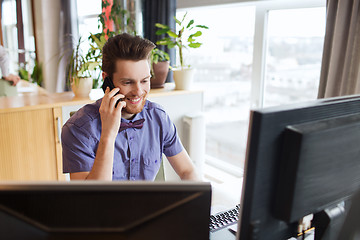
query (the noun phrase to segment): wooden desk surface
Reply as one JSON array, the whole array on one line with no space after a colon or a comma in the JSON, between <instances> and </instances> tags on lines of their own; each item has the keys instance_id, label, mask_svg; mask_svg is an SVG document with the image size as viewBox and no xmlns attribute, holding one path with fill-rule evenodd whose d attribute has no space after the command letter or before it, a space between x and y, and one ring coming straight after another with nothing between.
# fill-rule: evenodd
<instances>
[{"instance_id":1,"label":"wooden desk surface","mask_svg":"<svg viewBox=\"0 0 360 240\"><path fill-rule=\"evenodd\" d=\"M93 102L102 97L103 97L103 93L102 89L94 89L90 94L89 98L76 98L73 92L54 93L48 94L30 95L26 94L21 96L5 97L0 97L0 113L5 112L14 112L28 110L62 106L71 105L78 105L85 104ZM162 96L184 94L196 92L197 91L174 90L174 83L167 83L164 88L156 89L151 89L148 97L158 97Z\"/></svg>"}]
</instances>

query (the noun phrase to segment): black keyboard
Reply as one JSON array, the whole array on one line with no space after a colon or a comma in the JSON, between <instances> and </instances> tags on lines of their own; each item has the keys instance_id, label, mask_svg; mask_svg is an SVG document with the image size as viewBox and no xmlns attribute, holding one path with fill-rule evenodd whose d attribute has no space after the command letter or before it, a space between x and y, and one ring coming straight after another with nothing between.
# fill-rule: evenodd
<instances>
[{"instance_id":1,"label":"black keyboard","mask_svg":"<svg viewBox=\"0 0 360 240\"><path fill-rule=\"evenodd\" d=\"M233 208L229 210L215 214L210 216L210 221L209 226L210 232L214 232L231 225L237 223L237 222L239 218L239 213L240 203Z\"/></svg>"}]
</instances>

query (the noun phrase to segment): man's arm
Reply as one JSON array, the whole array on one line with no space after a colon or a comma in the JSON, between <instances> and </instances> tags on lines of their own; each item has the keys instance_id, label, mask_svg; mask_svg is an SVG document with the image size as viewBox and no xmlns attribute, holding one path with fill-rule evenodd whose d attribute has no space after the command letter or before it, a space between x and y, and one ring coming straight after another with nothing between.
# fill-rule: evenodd
<instances>
[{"instance_id":1,"label":"man's arm","mask_svg":"<svg viewBox=\"0 0 360 240\"><path fill-rule=\"evenodd\" d=\"M108 136L103 137L103 133L100 139L99 144L93 166L90 172L82 172L70 173L70 180L107 180L112 181L113 164L114 146L115 142L115 138L107 137Z\"/></svg>"},{"instance_id":2,"label":"man's arm","mask_svg":"<svg viewBox=\"0 0 360 240\"><path fill-rule=\"evenodd\" d=\"M16 86L19 81L20 81L20 77L16 75L12 74L10 74L6 76L3 76L3 79L7 81L12 82L12 85L15 86Z\"/></svg>"},{"instance_id":3,"label":"man's arm","mask_svg":"<svg viewBox=\"0 0 360 240\"><path fill-rule=\"evenodd\" d=\"M190 180L199 181L201 180L197 174L194 166L189 156L185 150L183 150L179 153L171 157L167 157L168 160L175 171L179 176L182 180Z\"/></svg>"},{"instance_id":4,"label":"man's arm","mask_svg":"<svg viewBox=\"0 0 360 240\"><path fill-rule=\"evenodd\" d=\"M20 81L20 77L16 75L12 74L9 74L9 60L8 55L5 49L1 44L0 47L0 67L2 74L2 78L7 81L12 82L13 87L14 86Z\"/></svg>"},{"instance_id":5,"label":"man's arm","mask_svg":"<svg viewBox=\"0 0 360 240\"><path fill-rule=\"evenodd\" d=\"M127 104L123 101L120 101L116 108L115 105L120 98L124 98L124 95L120 94L115 95L119 90L119 88L115 88L111 91L108 89L106 90L99 110L101 119L102 127L101 135L93 166L90 172L85 172L71 173L70 176L71 180L112 180L113 164L114 150L115 140L120 126L121 118L121 110Z\"/></svg>"}]
</instances>

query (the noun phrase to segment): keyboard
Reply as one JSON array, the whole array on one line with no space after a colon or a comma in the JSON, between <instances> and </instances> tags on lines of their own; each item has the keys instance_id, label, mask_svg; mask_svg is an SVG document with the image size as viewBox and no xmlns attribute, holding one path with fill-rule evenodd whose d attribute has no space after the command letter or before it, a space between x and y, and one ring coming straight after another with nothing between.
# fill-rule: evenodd
<instances>
[{"instance_id":1,"label":"keyboard","mask_svg":"<svg viewBox=\"0 0 360 240\"><path fill-rule=\"evenodd\" d=\"M237 223L237 222L239 218L239 213L240 203L233 208L229 210L215 214L210 216L210 221L209 226L210 232L214 232L229 226L233 224Z\"/></svg>"}]
</instances>

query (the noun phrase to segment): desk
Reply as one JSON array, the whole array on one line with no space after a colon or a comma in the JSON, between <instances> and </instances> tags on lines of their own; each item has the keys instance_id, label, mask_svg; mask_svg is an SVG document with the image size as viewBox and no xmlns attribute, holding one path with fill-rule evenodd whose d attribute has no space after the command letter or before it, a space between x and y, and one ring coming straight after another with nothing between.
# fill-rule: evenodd
<instances>
[{"instance_id":1,"label":"desk","mask_svg":"<svg viewBox=\"0 0 360 240\"><path fill-rule=\"evenodd\" d=\"M93 102L103 96L102 89L97 89L91 93L89 98L75 98L72 92L36 95L28 95L8 97L0 97L0 180L65 180L66 178L62 171L62 156L60 138L61 127L69 117L69 112L77 110L84 105ZM202 101L203 95L202 91L189 91L173 90L173 84L167 84L164 88L151 90L149 94L149 99L163 105L178 129L180 138L184 138L182 123L182 116L196 112L202 111Z\"/></svg>"}]
</instances>

